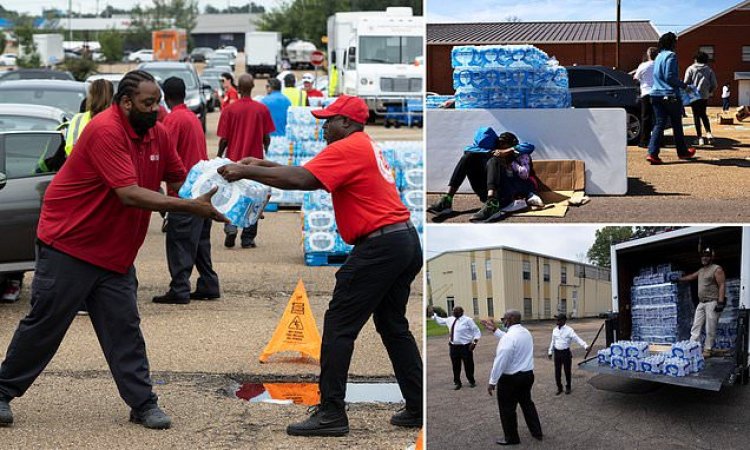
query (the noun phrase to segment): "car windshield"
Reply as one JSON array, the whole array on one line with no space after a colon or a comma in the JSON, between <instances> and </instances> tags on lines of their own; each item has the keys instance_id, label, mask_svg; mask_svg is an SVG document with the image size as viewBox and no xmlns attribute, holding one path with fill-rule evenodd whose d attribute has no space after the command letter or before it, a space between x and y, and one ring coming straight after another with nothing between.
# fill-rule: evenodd
<instances>
[{"instance_id":1,"label":"car windshield","mask_svg":"<svg viewBox=\"0 0 750 450\"><path fill-rule=\"evenodd\" d=\"M0 103L38 104L55 107L72 114L79 113L81 103L85 97L83 90L79 91L67 90L45 89L30 89L25 87L23 88L0 89Z\"/></svg>"},{"instance_id":2,"label":"car windshield","mask_svg":"<svg viewBox=\"0 0 750 450\"><path fill-rule=\"evenodd\" d=\"M401 37L397 36L365 36L360 38L360 46L359 63L366 63L393 64L413 64L416 58L422 55L422 46L423 38L418 36Z\"/></svg>"},{"instance_id":3,"label":"car windshield","mask_svg":"<svg viewBox=\"0 0 750 450\"><path fill-rule=\"evenodd\" d=\"M197 81L191 72L188 70L176 68L175 69L161 68L146 68L143 70L160 79L160 83L171 77L177 77L183 80L186 86L186 89L191 90L198 89Z\"/></svg>"},{"instance_id":4,"label":"car windshield","mask_svg":"<svg viewBox=\"0 0 750 450\"><path fill-rule=\"evenodd\" d=\"M54 131L59 124L58 122L52 119L24 116L20 115L0 114L0 132L7 131L35 131L39 130L44 131Z\"/></svg>"}]
</instances>

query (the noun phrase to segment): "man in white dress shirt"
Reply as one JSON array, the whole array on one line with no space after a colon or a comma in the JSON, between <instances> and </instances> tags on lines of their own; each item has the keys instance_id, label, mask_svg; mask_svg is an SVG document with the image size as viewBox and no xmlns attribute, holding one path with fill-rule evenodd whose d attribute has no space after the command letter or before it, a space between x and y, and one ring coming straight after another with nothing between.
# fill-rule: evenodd
<instances>
[{"instance_id":1,"label":"man in white dress shirt","mask_svg":"<svg viewBox=\"0 0 750 450\"><path fill-rule=\"evenodd\" d=\"M455 390L459 390L462 386L461 377L461 369L462 361L470 387L476 387L474 372L474 367L473 352L481 336L481 332L473 319L465 316L463 308L457 305L453 310L453 316L444 319L436 315L430 306L427 313L432 315L432 319L439 325L448 327L450 331L449 350L452 365Z\"/></svg>"},{"instance_id":2,"label":"man in white dress shirt","mask_svg":"<svg viewBox=\"0 0 750 450\"><path fill-rule=\"evenodd\" d=\"M527 426L532 436L541 441L543 437L540 421L534 404L531 398L531 390L534 382L533 365L533 339L531 333L520 325L521 315L519 311L509 309L505 314L503 321L507 331L501 338L498 345L489 381L488 392L491 397L497 386L497 397L501 421L505 437L496 441L498 445L515 445L520 444L520 438L518 433L516 407L520 404Z\"/></svg>"},{"instance_id":3,"label":"man in white dress shirt","mask_svg":"<svg viewBox=\"0 0 750 450\"><path fill-rule=\"evenodd\" d=\"M575 332L570 326L566 325L567 318L565 314L559 314L557 317L557 325L552 332L552 338L548 352L548 356L551 360L554 354L555 379L557 386L557 390L556 395L560 395L563 391L561 380L561 368L564 368L566 380L566 386L565 393L570 395L571 389L571 376L572 354L570 349L571 341L575 340L578 344L586 350L588 350L588 346Z\"/></svg>"}]
</instances>

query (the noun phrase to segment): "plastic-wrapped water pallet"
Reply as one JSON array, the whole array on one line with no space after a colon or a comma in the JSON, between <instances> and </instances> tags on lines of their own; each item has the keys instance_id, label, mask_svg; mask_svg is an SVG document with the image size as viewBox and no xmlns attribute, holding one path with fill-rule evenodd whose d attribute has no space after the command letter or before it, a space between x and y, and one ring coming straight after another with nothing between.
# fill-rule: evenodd
<instances>
[{"instance_id":1,"label":"plastic-wrapped water pallet","mask_svg":"<svg viewBox=\"0 0 750 450\"><path fill-rule=\"evenodd\" d=\"M427 96L425 100L425 109L438 109L444 104L449 101L455 101L455 97L451 95L434 95L430 96Z\"/></svg>"},{"instance_id":2,"label":"plastic-wrapped water pallet","mask_svg":"<svg viewBox=\"0 0 750 450\"><path fill-rule=\"evenodd\" d=\"M631 294L632 338L653 343L667 343L672 344L689 338L694 310L690 288L686 283L668 283L671 274L681 276L682 272L673 271L670 265L662 265L655 268L643 268L638 276L634 277Z\"/></svg>"},{"instance_id":3,"label":"plastic-wrapped water pallet","mask_svg":"<svg viewBox=\"0 0 750 450\"><path fill-rule=\"evenodd\" d=\"M608 348L601 350L597 353L597 360L599 365L608 365L613 368L625 371L645 372L655 374L659 374L676 377L681 377L701 371L705 368L705 362L698 343L689 341L682 341L672 344L669 351L655 354L651 354L647 342L627 341L617 341Z\"/></svg>"},{"instance_id":4,"label":"plastic-wrapped water pallet","mask_svg":"<svg viewBox=\"0 0 750 450\"><path fill-rule=\"evenodd\" d=\"M567 71L541 50L531 45L491 45L489 46L457 46L452 49L453 84L455 91L455 105L456 109L481 108L505 109L510 108L569 108L571 104Z\"/></svg>"}]
</instances>

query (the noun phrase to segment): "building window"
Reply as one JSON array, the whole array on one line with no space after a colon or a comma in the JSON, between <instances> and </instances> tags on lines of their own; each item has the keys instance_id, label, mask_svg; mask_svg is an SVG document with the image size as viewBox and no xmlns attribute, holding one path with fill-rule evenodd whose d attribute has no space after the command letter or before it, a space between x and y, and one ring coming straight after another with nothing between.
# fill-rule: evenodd
<instances>
[{"instance_id":1,"label":"building window","mask_svg":"<svg viewBox=\"0 0 750 450\"><path fill-rule=\"evenodd\" d=\"M543 281L548 282L550 281L550 265L547 263L546 262L543 266Z\"/></svg>"},{"instance_id":2,"label":"building window","mask_svg":"<svg viewBox=\"0 0 750 450\"><path fill-rule=\"evenodd\" d=\"M492 279L492 273L491 260L487 259L489 260L485 260L485 265L486 279Z\"/></svg>"},{"instance_id":3,"label":"building window","mask_svg":"<svg viewBox=\"0 0 750 450\"><path fill-rule=\"evenodd\" d=\"M713 62L715 60L714 47L715 46L700 46L698 51L706 53L708 56L708 60L709 62Z\"/></svg>"},{"instance_id":4,"label":"building window","mask_svg":"<svg viewBox=\"0 0 750 450\"><path fill-rule=\"evenodd\" d=\"M455 301L453 296L449 296L446 298L447 302L447 312L449 316L452 315L452 312L455 306Z\"/></svg>"},{"instance_id":5,"label":"building window","mask_svg":"<svg viewBox=\"0 0 750 450\"><path fill-rule=\"evenodd\" d=\"M575 268L576 276L580 278L585 278L585 274L584 267L583 265L576 265Z\"/></svg>"},{"instance_id":6,"label":"building window","mask_svg":"<svg viewBox=\"0 0 750 450\"><path fill-rule=\"evenodd\" d=\"M531 278L531 266L529 261L523 261L523 280L530 280Z\"/></svg>"},{"instance_id":7,"label":"building window","mask_svg":"<svg viewBox=\"0 0 750 450\"><path fill-rule=\"evenodd\" d=\"M551 318L551 302L549 298L545 298L544 301L544 317L547 318Z\"/></svg>"},{"instance_id":8,"label":"building window","mask_svg":"<svg viewBox=\"0 0 750 450\"><path fill-rule=\"evenodd\" d=\"M471 278L473 281L477 279L476 276L476 264L475 262L471 262Z\"/></svg>"},{"instance_id":9,"label":"building window","mask_svg":"<svg viewBox=\"0 0 750 450\"><path fill-rule=\"evenodd\" d=\"M473 302L472 300L473 306L473 310L474 316L478 316L479 314L479 307L478 298L473 298Z\"/></svg>"},{"instance_id":10,"label":"building window","mask_svg":"<svg viewBox=\"0 0 750 450\"><path fill-rule=\"evenodd\" d=\"M567 284L567 266L563 265L561 268L561 284L563 284L563 285Z\"/></svg>"},{"instance_id":11,"label":"building window","mask_svg":"<svg viewBox=\"0 0 750 450\"><path fill-rule=\"evenodd\" d=\"M558 313L561 314L566 314L567 316L567 300L565 299L561 299L559 304L558 307Z\"/></svg>"},{"instance_id":12,"label":"building window","mask_svg":"<svg viewBox=\"0 0 750 450\"><path fill-rule=\"evenodd\" d=\"M523 319L527 320L531 318L533 313L532 308L532 299L530 298L524 298L524 306Z\"/></svg>"},{"instance_id":13,"label":"building window","mask_svg":"<svg viewBox=\"0 0 750 450\"><path fill-rule=\"evenodd\" d=\"M750 62L750 46L742 46L742 62Z\"/></svg>"},{"instance_id":14,"label":"building window","mask_svg":"<svg viewBox=\"0 0 750 450\"><path fill-rule=\"evenodd\" d=\"M488 297L487 300L487 313L489 317L494 317L494 308L493 299L492 297Z\"/></svg>"}]
</instances>

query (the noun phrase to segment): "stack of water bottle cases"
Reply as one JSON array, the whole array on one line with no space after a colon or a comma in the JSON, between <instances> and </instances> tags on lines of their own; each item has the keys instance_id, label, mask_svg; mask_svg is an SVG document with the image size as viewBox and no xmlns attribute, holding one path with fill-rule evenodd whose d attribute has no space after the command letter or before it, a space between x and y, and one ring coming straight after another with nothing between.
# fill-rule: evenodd
<instances>
[{"instance_id":1,"label":"stack of water bottle cases","mask_svg":"<svg viewBox=\"0 0 750 450\"><path fill-rule=\"evenodd\" d=\"M567 71L543 51L531 45L491 45L489 46L456 46L452 50L453 84L455 91L455 105L456 109L481 108L505 109L510 108L567 108L571 106Z\"/></svg>"},{"instance_id":2,"label":"stack of water bottle cases","mask_svg":"<svg viewBox=\"0 0 750 450\"><path fill-rule=\"evenodd\" d=\"M700 344L692 341L681 341L672 344L668 351L651 353L648 341L617 341L608 348L598 351L598 363L602 365L608 365L614 368L622 370L666 375L676 377L681 377L701 371L706 367Z\"/></svg>"},{"instance_id":3,"label":"stack of water bottle cases","mask_svg":"<svg viewBox=\"0 0 750 450\"><path fill-rule=\"evenodd\" d=\"M737 326L739 301L740 283L740 279L727 279L725 283L725 292L726 306L720 316L716 331L716 337L713 349L726 350L734 350L737 337ZM702 337L705 340L705 331Z\"/></svg>"}]
</instances>

